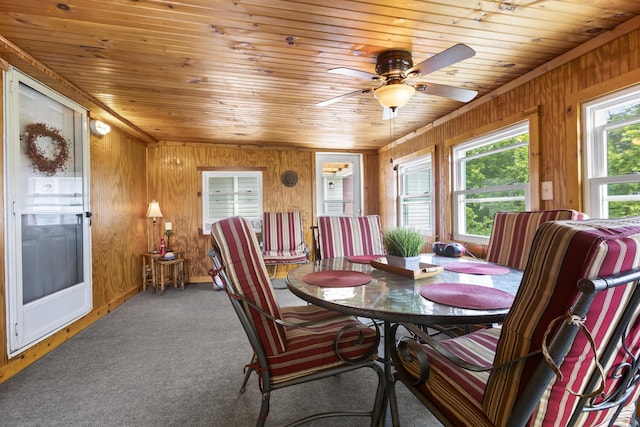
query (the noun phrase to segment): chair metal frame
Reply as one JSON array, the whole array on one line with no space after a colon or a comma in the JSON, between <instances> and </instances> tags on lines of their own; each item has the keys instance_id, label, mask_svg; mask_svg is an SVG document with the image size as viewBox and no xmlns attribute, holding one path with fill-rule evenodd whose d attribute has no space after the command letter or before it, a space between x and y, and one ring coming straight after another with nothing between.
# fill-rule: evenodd
<instances>
[{"instance_id":1,"label":"chair metal frame","mask_svg":"<svg viewBox=\"0 0 640 427\"><path fill-rule=\"evenodd\" d=\"M566 318L553 336L547 349L550 360L558 367L562 364L580 330L580 326L570 320L571 316L577 316L580 320L585 317L597 292L618 286L634 286L633 293L623 312L611 338L599 361L605 367L613 356L620 341L631 361L620 366L612 366L605 375L623 379L609 395L605 396L599 394L594 397L588 397L596 388L601 379L599 371L595 370L590 379L584 394L572 415L569 425L574 426L581 413L607 409L618 406L616 417L640 382L640 354L631 354L625 343L627 331L640 303L640 268L635 268L630 270L604 277L580 280L577 285L580 291L579 297ZM420 341L427 343L461 368L476 371L493 370L498 366L478 366L467 363L449 354L438 346L437 342L414 325L398 324L392 326L392 335L396 334L401 325L413 333L414 337L401 337L391 355L397 370L394 374L394 382L399 379L445 426L452 425L443 412L418 389L417 385L425 380L429 373L429 361L415 337ZM550 361L543 358L536 367L536 371L513 408L508 426L525 426L546 390L556 374ZM409 347L415 353L421 367L421 375L417 380L404 370L400 358L410 357ZM527 355L529 357L542 351L538 350Z\"/></svg>"},{"instance_id":2,"label":"chair metal frame","mask_svg":"<svg viewBox=\"0 0 640 427\"><path fill-rule=\"evenodd\" d=\"M364 368L371 368L378 375L378 384L372 409L368 411L336 411L316 413L291 422L287 427L298 426L319 419L333 417L371 417L371 426L380 425L383 409L383 401L386 382L382 368L372 354L377 354L379 336L369 352L359 359L355 360L347 360L342 357L338 348L338 342L342 334L336 335L334 348L337 354L346 364L309 374L302 374L294 378L276 383L272 383L268 360L259 337L250 318L245 311L249 305L264 316L284 326L303 328L310 326L315 322L288 324L279 319L275 319L234 290L233 284L229 279L225 272L216 249L212 248L209 253L215 268L209 273L221 278L224 288L248 338L254 353L252 362L257 363L257 369L249 367L259 375L259 385L262 396L262 403L256 426L263 426L266 421L270 407L270 395L272 391L345 373ZM245 376L241 392L244 390L250 371ZM344 316L336 312L336 317Z\"/></svg>"}]
</instances>

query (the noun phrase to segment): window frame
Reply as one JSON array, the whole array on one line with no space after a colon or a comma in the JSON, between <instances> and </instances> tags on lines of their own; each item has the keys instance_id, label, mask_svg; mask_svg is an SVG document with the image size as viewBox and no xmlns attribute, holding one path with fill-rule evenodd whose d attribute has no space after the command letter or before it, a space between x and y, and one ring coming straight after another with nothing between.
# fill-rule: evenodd
<instances>
[{"instance_id":1,"label":"window frame","mask_svg":"<svg viewBox=\"0 0 640 427\"><path fill-rule=\"evenodd\" d=\"M582 104L583 130L583 159L585 182L583 189L584 204L586 212L592 218L609 218L609 202L622 201L635 201L640 200L640 195L618 196L608 196L607 189L609 185L615 184L636 183L640 182L639 174L608 175L608 159L606 135L608 130L627 125L640 124L640 116L630 119L610 123L602 122L607 111L617 108L622 108L626 105L636 104L640 103L640 83L602 96Z\"/></svg>"},{"instance_id":2,"label":"window frame","mask_svg":"<svg viewBox=\"0 0 640 427\"><path fill-rule=\"evenodd\" d=\"M415 199L424 197L425 193L429 199L428 203L430 206L429 222L428 226L418 228L417 230L426 236L431 236L435 235L435 229L434 225L435 217L435 195L434 190L435 182L433 150L429 150L418 155L414 156L409 159L400 159L397 164L397 187L396 208L398 213L397 218L397 226L405 228L415 228L404 223L403 206L404 206L403 199ZM424 168L428 168L430 186L427 192L422 194L413 194L405 193L404 182L404 177L406 173L411 173L416 172L416 168L423 164L429 164Z\"/></svg>"},{"instance_id":3,"label":"window frame","mask_svg":"<svg viewBox=\"0 0 640 427\"><path fill-rule=\"evenodd\" d=\"M209 204L209 197L211 193L209 190L208 180L212 177L227 178L233 178L234 182L234 189L237 189L237 180L241 177L256 177L258 194L257 199L257 213L256 217L245 217L252 225L256 233L260 233L262 228L261 224L264 210L263 205L264 191L263 184L264 182L263 171L250 170L207 170L202 172L202 233L206 235L210 233L210 228L212 224L224 218L209 218L207 213ZM234 200L233 216L239 215L239 210L237 204L237 200ZM243 193L235 192L225 193L225 195L233 195L234 197Z\"/></svg>"},{"instance_id":4,"label":"window frame","mask_svg":"<svg viewBox=\"0 0 640 427\"><path fill-rule=\"evenodd\" d=\"M524 200L524 210L533 210L539 207L539 174L538 157L539 123L537 110L504 121L501 127L489 126L472 133L464 135L446 144L450 149L452 221L452 231L453 239L466 242L480 244L488 244L490 236L485 236L469 234L460 230L466 230L466 215L460 215L470 194L479 194L483 193L518 189L524 192L523 197L510 198ZM461 152L493 143L521 134L525 128L529 135L528 149L529 177L528 182L519 184L495 186L471 190L464 189L464 169L459 166L466 157L461 156ZM501 149L491 152L496 153L507 149ZM488 201L507 200L502 198ZM526 144L517 144L521 146ZM509 147L513 149L517 147Z\"/></svg>"}]
</instances>

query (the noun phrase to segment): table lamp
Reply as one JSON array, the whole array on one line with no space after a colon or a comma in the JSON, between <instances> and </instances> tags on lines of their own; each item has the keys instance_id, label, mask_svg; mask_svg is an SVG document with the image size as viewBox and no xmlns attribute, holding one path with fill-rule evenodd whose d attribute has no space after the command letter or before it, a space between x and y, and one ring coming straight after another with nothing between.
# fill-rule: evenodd
<instances>
[{"instance_id":1,"label":"table lamp","mask_svg":"<svg viewBox=\"0 0 640 427\"><path fill-rule=\"evenodd\" d=\"M153 249L152 253L159 253L157 246L156 237L156 230L157 218L161 218L163 216L160 210L159 203L153 199L149 204L146 216L147 217L153 218Z\"/></svg>"}]
</instances>

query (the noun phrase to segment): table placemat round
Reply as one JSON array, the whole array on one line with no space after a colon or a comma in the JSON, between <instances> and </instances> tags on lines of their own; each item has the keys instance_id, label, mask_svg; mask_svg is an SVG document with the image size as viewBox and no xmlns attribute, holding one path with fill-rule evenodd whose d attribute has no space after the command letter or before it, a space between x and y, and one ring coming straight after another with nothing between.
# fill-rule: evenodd
<instances>
[{"instance_id":1,"label":"table placemat round","mask_svg":"<svg viewBox=\"0 0 640 427\"><path fill-rule=\"evenodd\" d=\"M492 264L476 262L454 262L443 264L443 268L449 271L461 273L486 275L497 274L505 274L509 273L509 268L503 266Z\"/></svg>"},{"instance_id":2,"label":"table placemat round","mask_svg":"<svg viewBox=\"0 0 640 427\"><path fill-rule=\"evenodd\" d=\"M514 299L514 295L502 290L477 285L458 283L438 283L421 287L420 292L421 296L435 302L461 308L474 309L501 309L510 308Z\"/></svg>"},{"instance_id":3,"label":"table placemat round","mask_svg":"<svg viewBox=\"0 0 640 427\"><path fill-rule=\"evenodd\" d=\"M310 273L303 276L303 281L310 284L325 287L351 287L363 285L371 281L371 275L364 273L355 271L341 270L329 270Z\"/></svg>"},{"instance_id":4,"label":"table placemat round","mask_svg":"<svg viewBox=\"0 0 640 427\"><path fill-rule=\"evenodd\" d=\"M353 263L368 264L370 263L370 261L379 259L385 256L383 255L360 255L356 256L351 256L347 257L347 260Z\"/></svg>"}]
</instances>

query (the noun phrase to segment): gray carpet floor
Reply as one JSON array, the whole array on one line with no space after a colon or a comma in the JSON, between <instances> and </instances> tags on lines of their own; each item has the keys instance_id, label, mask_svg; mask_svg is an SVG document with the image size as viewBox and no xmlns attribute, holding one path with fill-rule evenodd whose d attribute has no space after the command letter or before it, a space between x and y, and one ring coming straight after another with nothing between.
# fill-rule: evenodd
<instances>
[{"instance_id":1,"label":"gray carpet floor","mask_svg":"<svg viewBox=\"0 0 640 427\"><path fill-rule=\"evenodd\" d=\"M245 393L239 393L244 366L253 354L225 293L213 291L210 284L188 284L185 290L170 288L162 296L152 293L150 289L136 296L0 386L0 426L254 426L261 401L255 374L251 378ZM374 372L362 371L274 391L267 426L280 426L311 412L344 408L371 408L376 380ZM399 383L396 387L402 426L441 426L434 417ZM311 426L367 426L369 420L361 418L334 418L307 424ZM276 294L282 306L304 304L286 289L276 289Z\"/></svg>"}]
</instances>

